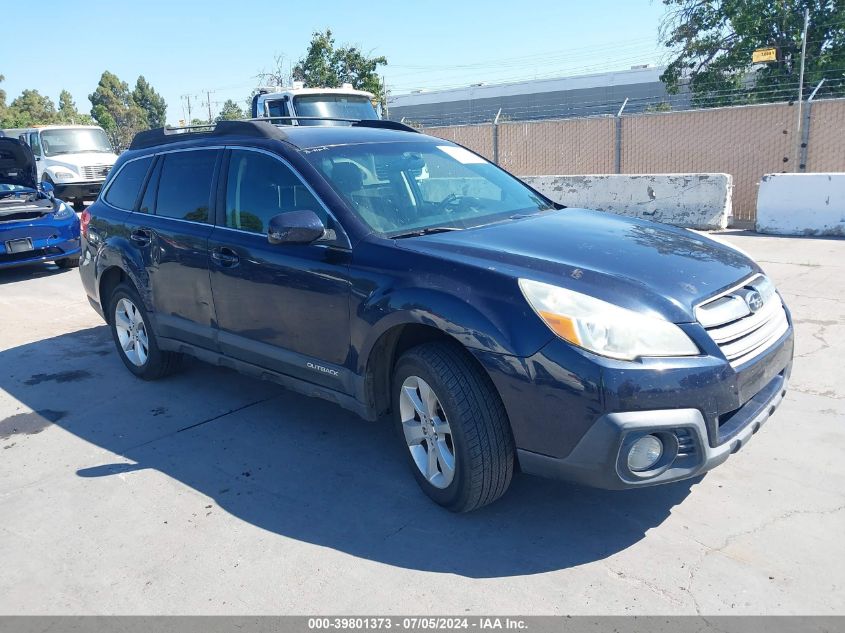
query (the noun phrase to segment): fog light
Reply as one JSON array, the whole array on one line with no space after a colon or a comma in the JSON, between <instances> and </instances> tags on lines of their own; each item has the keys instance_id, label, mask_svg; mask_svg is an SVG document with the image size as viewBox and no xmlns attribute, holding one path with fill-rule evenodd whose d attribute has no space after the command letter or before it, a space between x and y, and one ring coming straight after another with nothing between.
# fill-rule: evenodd
<instances>
[{"instance_id":1,"label":"fog light","mask_svg":"<svg viewBox=\"0 0 845 633\"><path fill-rule=\"evenodd\" d=\"M663 443L659 438L653 435L647 435L637 440L630 448L627 461L629 469L635 472L647 470L654 466L662 456L663 452Z\"/></svg>"}]
</instances>

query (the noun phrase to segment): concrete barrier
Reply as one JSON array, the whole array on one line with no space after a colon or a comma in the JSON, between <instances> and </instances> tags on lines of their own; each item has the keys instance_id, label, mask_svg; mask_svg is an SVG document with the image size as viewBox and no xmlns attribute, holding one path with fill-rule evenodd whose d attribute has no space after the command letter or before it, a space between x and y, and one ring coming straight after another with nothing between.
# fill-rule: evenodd
<instances>
[{"instance_id":1,"label":"concrete barrier","mask_svg":"<svg viewBox=\"0 0 845 633\"><path fill-rule=\"evenodd\" d=\"M709 230L727 228L732 215L732 178L730 174L699 174L592 175L521 176L523 180L539 191L556 201L567 206L597 209L622 215L651 220L682 227Z\"/></svg>"},{"instance_id":2,"label":"concrete barrier","mask_svg":"<svg viewBox=\"0 0 845 633\"><path fill-rule=\"evenodd\" d=\"M769 174L762 178L758 193L756 229L761 233L788 235L812 235L845 236L845 173L808 173L804 174Z\"/></svg>"}]
</instances>

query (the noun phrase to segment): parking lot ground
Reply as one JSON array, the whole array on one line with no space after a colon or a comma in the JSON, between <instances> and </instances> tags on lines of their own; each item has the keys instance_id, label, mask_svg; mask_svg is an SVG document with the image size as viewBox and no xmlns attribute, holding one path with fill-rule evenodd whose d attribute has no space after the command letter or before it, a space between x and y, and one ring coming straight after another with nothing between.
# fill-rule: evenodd
<instances>
[{"instance_id":1,"label":"parking lot ground","mask_svg":"<svg viewBox=\"0 0 845 633\"><path fill-rule=\"evenodd\" d=\"M744 449L704 478L672 485L626 492L603 492L519 475L502 501L469 515L454 515L435 506L418 490L388 425L365 422L330 404L289 393L276 386L194 361L170 379L148 384L132 377L116 356L108 330L86 302L77 273L44 266L0 272L0 614L36 614L259 614L263 613L448 614L845 614L845 240L767 237L727 232L725 238L755 256L777 283L793 313L797 330L796 359L789 393L782 407Z\"/></svg>"}]
</instances>

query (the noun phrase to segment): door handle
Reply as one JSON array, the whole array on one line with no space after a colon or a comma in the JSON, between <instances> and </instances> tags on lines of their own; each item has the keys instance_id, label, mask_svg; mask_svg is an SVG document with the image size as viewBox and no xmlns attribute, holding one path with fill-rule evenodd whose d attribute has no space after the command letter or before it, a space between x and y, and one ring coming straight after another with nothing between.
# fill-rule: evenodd
<instances>
[{"instance_id":1,"label":"door handle","mask_svg":"<svg viewBox=\"0 0 845 633\"><path fill-rule=\"evenodd\" d=\"M130 233L130 240L136 244L140 246L148 246L151 244L152 238L150 231L146 229L136 229Z\"/></svg>"},{"instance_id":2,"label":"door handle","mask_svg":"<svg viewBox=\"0 0 845 633\"><path fill-rule=\"evenodd\" d=\"M230 248L226 247L220 247L212 250L211 255L213 261L221 267L236 267L239 263L239 258L236 252Z\"/></svg>"}]
</instances>

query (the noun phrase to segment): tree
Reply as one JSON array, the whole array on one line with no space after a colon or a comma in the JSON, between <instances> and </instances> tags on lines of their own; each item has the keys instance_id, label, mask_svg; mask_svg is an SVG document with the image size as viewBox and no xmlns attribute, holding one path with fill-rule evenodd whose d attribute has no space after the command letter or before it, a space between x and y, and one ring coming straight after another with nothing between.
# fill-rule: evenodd
<instances>
[{"instance_id":1,"label":"tree","mask_svg":"<svg viewBox=\"0 0 845 633\"><path fill-rule=\"evenodd\" d=\"M25 127L40 124L48 124L56 122L57 114L55 105L49 97L40 94L37 90L25 89L18 97L13 100L8 108L7 117L12 127Z\"/></svg>"},{"instance_id":2,"label":"tree","mask_svg":"<svg viewBox=\"0 0 845 633\"><path fill-rule=\"evenodd\" d=\"M96 89L89 97L92 104L91 114L109 135L113 145L118 149L128 146L136 132L149 128L146 112L135 103L127 83L121 81L116 75L106 70L102 75Z\"/></svg>"},{"instance_id":3,"label":"tree","mask_svg":"<svg viewBox=\"0 0 845 633\"><path fill-rule=\"evenodd\" d=\"M236 102L230 99L229 99L224 102L219 114L216 118L217 121L224 120L235 120L245 118L244 112Z\"/></svg>"},{"instance_id":4,"label":"tree","mask_svg":"<svg viewBox=\"0 0 845 633\"><path fill-rule=\"evenodd\" d=\"M79 113L71 94L66 90L62 90L59 99L59 106L57 114L56 121L60 123L64 123L88 125L93 123L92 117Z\"/></svg>"},{"instance_id":5,"label":"tree","mask_svg":"<svg viewBox=\"0 0 845 633\"><path fill-rule=\"evenodd\" d=\"M278 54L274 56L274 67L270 70L262 70L257 76L262 85L281 86L289 85L291 81L291 71L289 66L287 72L284 68L285 55Z\"/></svg>"},{"instance_id":6,"label":"tree","mask_svg":"<svg viewBox=\"0 0 845 633\"><path fill-rule=\"evenodd\" d=\"M671 93L676 93L686 81L698 102L715 105L726 103L728 98L744 93L751 100L758 98L770 100L797 90L799 74L804 8L809 7L810 23L807 38L805 85L808 91L823 78L841 78L845 62L845 3L839 0L669 0L662 0L668 9L661 28L661 41L672 50L674 57L661 77ZM755 49L772 46L780 49L780 60L757 68L752 76L752 53Z\"/></svg>"},{"instance_id":7,"label":"tree","mask_svg":"<svg viewBox=\"0 0 845 633\"><path fill-rule=\"evenodd\" d=\"M6 114L7 105L6 104L6 92L0 87L0 126L6 127L4 122ZM4 75L0 74L0 83L2 83L5 79Z\"/></svg>"},{"instance_id":8,"label":"tree","mask_svg":"<svg viewBox=\"0 0 845 633\"><path fill-rule=\"evenodd\" d=\"M148 125L153 128L164 127L166 123L167 104L161 95L155 91L142 74L136 81L135 88L132 93L132 101L145 112Z\"/></svg>"},{"instance_id":9,"label":"tree","mask_svg":"<svg viewBox=\"0 0 845 633\"><path fill-rule=\"evenodd\" d=\"M327 29L323 32L314 32L306 56L298 61L292 72L293 79L304 82L309 87L341 87L343 83L350 83L354 88L372 92L380 103L384 104L386 97L383 83L377 71L379 66L388 64L384 56L368 57L358 47L348 46L336 47L331 30Z\"/></svg>"}]
</instances>

